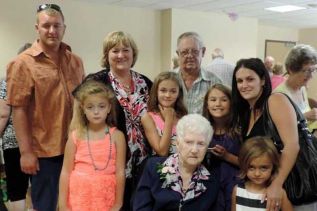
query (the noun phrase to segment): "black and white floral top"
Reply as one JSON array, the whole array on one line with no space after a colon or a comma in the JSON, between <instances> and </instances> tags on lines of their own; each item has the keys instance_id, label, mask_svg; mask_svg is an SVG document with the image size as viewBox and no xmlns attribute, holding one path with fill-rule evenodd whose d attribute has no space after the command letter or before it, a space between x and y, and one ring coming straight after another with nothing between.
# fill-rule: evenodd
<instances>
[{"instance_id":1,"label":"black and white floral top","mask_svg":"<svg viewBox=\"0 0 317 211\"><path fill-rule=\"evenodd\" d=\"M149 89L145 81L140 74L132 70L131 71L131 75L133 83L133 90L131 93L127 93L120 84L110 70L109 73L109 78L115 94L118 101L123 109L125 115L127 134L128 139L127 140L129 151L132 155L127 158L126 177L132 178L133 158L136 159L136 165L140 165L144 159L148 156L149 152L146 145L146 140L144 136L143 128L141 122L141 118L147 110L147 104L149 97Z\"/></svg>"},{"instance_id":2,"label":"black and white floral top","mask_svg":"<svg viewBox=\"0 0 317 211\"><path fill-rule=\"evenodd\" d=\"M12 115L10 115L10 117L4 130L2 134L1 133L2 141L2 148L3 150L15 148L18 148L18 144L16 138L15 131L13 126ZM6 82L5 80L1 80L0 83L0 99L6 100L7 98Z\"/></svg>"},{"instance_id":3,"label":"black and white floral top","mask_svg":"<svg viewBox=\"0 0 317 211\"><path fill-rule=\"evenodd\" d=\"M160 174L160 178L162 181L162 188L169 188L179 193L183 197L182 201L190 200L197 197L207 190L203 182L203 180L209 180L210 174L208 170L202 165L199 165L193 174L189 187L185 192L182 189L183 184L181 176L179 169L179 154L177 153L168 157L163 164L158 163L157 170L158 174Z\"/></svg>"}]
</instances>

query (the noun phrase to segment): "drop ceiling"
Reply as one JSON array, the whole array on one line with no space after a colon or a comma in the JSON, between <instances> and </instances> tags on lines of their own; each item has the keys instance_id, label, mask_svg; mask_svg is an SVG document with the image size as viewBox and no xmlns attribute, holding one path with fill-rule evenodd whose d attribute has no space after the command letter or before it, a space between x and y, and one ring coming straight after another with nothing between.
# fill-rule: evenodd
<instances>
[{"instance_id":1,"label":"drop ceiling","mask_svg":"<svg viewBox=\"0 0 317 211\"><path fill-rule=\"evenodd\" d=\"M89 2L94 3L102 4L125 7L132 7L150 9L161 10L174 8L179 9L192 10L204 12L209 12L226 14L232 18L237 20L241 17L248 17L257 18L261 23L279 26L298 28L312 28L317 27L317 0L274 0L270 1L266 0L89 0ZM265 10L264 8L276 6L281 6L284 5L293 5L307 8L308 9L283 13L279 13ZM78 0L83 1L85 0Z\"/></svg>"}]
</instances>

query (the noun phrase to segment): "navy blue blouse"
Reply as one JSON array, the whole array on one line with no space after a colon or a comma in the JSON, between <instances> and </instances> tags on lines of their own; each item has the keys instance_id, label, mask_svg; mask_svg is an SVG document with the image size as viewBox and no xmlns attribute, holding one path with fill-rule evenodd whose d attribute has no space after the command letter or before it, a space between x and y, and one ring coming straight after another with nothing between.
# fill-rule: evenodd
<instances>
[{"instance_id":1,"label":"navy blue blouse","mask_svg":"<svg viewBox=\"0 0 317 211\"><path fill-rule=\"evenodd\" d=\"M156 169L158 163L162 163L168 158L164 157L154 157L149 159L144 170L136 191L135 196L133 203L133 211L155 211L162 210L167 211L172 210L185 210L191 211L195 210L204 211L213 210L213 206L215 205L218 191L219 189L219 182L217 177L215 173L211 173L210 179L203 181L203 183L207 189L206 191L196 198L182 202L180 209L180 205L182 197L181 194L169 188L162 188L162 181L160 181L159 175Z\"/></svg>"}]
</instances>

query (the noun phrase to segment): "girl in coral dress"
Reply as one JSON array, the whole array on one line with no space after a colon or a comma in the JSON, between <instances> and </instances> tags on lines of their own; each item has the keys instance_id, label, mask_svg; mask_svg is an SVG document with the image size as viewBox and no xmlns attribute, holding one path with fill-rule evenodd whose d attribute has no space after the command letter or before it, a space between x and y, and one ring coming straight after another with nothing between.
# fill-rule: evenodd
<instances>
[{"instance_id":1,"label":"girl in coral dress","mask_svg":"<svg viewBox=\"0 0 317 211\"><path fill-rule=\"evenodd\" d=\"M75 98L73 118L70 127L69 139L66 144L63 166L60 178L59 193L59 210L64 211L69 210L76 211L83 210L96 211L119 210L123 203L123 199L125 180L125 167L126 145L123 133L116 129L114 119L115 115L114 110L114 95L112 91L103 84L92 80L88 80L78 87L73 93Z\"/></svg>"},{"instance_id":2,"label":"girl in coral dress","mask_svg":"<svg viewBox=\"0 0 317 211\"><path fill-rule=\"evenodd\" d=\"M145 132L145 134L153 150L153 155L165 156L176 153L176 136L175 127L178 120L183 116L187 114L187 110L183 102L183 94L182 87L179 81L176 73L172 72L162 72L156 77L151 89L148 105L148 112L143 115L141 119L141 122Z\"/></svg>"}]
</instances>

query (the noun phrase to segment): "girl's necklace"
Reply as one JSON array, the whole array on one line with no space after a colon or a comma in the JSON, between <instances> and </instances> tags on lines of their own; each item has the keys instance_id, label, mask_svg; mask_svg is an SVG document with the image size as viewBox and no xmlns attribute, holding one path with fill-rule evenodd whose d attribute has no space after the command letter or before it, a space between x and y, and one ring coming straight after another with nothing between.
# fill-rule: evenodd
<instances>
[{"instance_id":1,"label":"girl's necklace","mask_svg":"<svg viewBox=\"0 0 317 211\"><path fill-rule=\"evenodd\" d=\"M110 142L109 153L108 159L105 166L100 168L95 164L95 159L94 161L93 156L91 150L89 138L89 130L87 126L87 142L89 154L90 157L95 170L96 171L101 171L106 169L109 163L111 157L112 149L112 142L111 135L109 131L109 127L106 127L105 130L105 134L108 135L109 135Z\"/></svg>"}]
</instances>

